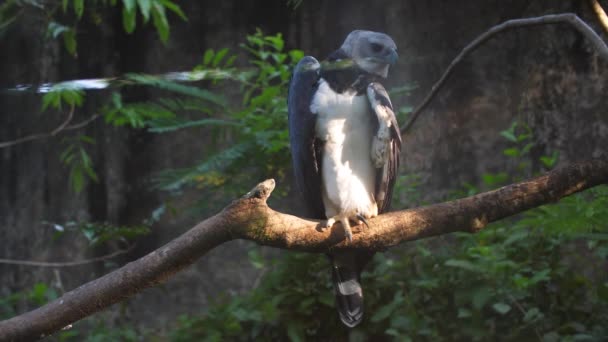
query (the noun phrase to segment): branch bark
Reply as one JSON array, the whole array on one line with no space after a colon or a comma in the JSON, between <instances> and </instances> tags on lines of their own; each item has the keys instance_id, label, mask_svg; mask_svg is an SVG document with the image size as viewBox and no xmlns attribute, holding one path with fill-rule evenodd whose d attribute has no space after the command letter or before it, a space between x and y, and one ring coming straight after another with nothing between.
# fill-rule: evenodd
<instances>
[{"instance_id":1,"label":"branch bark","mask_svg":"<svg viewBox=\"0 0 608 342\"><path fill-rule=\"evenodd\" d=\"M452 73L456 65L462 61L466 55L476 50L479 46L497 34L508 29L542 25L564 24L568 24L585 36L601 57L608 62L608 47L604 42L599 35L574 13L564 13L562 14L548 15L537 17L509 20L492 27L463 48L450 64L441 77L432 87L431 90L423 100L412 112L409 119L401 128L401 134L405 135L422 112L441 88Z\"/></svg>"},{"instance_id":2,"label":"branch bark","mask_svg":"<svg viewBox=\"0 0 608 342\"><path fill-rule=\"evenodd\" d=\"M259 184L245 196L234 201L218 214L203 221L181 236L143 257L126 265L119 269L68 292L56 300L42 307L16 317L0 322L0 341L18 341L42 338L91 314L130 297L146 288L162 283L173 274L194 262L216 246L234 239L247 239L267 246L311 252L326 252L330 250L360 248L375 250L383 250L403 242L459 231L473 233L482 229L489 223L540 205L554 202L563 197L594 186L608 183L608 160L597 159L568 165L536 178L506 186L499 189L458 200L384 214L369 221L369 228L356 226L352 243L345 242L342 227L338 225L322 231L319 221L300 218L275 211L267 206L266 201L275 186L274 180L268 180Z\"/></svg>"}]
</instances>

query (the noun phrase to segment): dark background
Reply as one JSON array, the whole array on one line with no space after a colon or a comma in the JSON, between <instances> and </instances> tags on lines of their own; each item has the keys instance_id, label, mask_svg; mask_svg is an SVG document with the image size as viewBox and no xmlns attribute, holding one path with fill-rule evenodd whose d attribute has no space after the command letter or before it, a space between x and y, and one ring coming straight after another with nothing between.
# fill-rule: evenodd
<instances>
[{"instance_id":1,"label":"dark background","mask_svg":"<svg viewBox=\"0 0 608 342\"><path fill-rule=\"evenodd\" d=\"M459 51L475 37L503 20L574 11L606 39L586 1L436 1L328 1L306 0L294 10L284 1L233 1L187 1L179 4L188 16L187 23L171 15L171 37L167 45L162 45L152 27L139 28L131 35L124 32L119 11L106 10L104 23L96 24L82 20L77 59L69 56L59 41L44 39L45 27L35 17L19 21L0 42L0 86L9 87L19 84L119 75L129 72L159 73L188 70L199 63L206 48L238 47L244 37L259 28L268 33L283 32L287 48L298 48L321 59L339 46L346 35L355 28L387 32L398 44L400 59L389 76L389 86L417 84L410 97L395 106L417 105ZM516 119L527 124L535 131L533 157L560 152L559 163L607 155L608 125L606 90L607 64L594 53L583 37L565 24L513 30L500 34L465 59L404 139L401 173L415 172L421 175L422 200L433 202L446 197L447 191L465 182L479 185L482 173L504 171L512 173L516 166L502 154L506 142L498 135ZM122 224L138 224L167 197L164 193L150 190L150 177L164 168L184 166L201 156L210 136L200 131L161 135L109 127L100 121L85 130L98 141L92 155L100 178L77 196L69 190L67 171L58 159L61 149L56 139L38 141L0 150L0 257L31 260L73 260L108 253L104 248L89 250L84 239L52 241L53 230L41 221L62 222L73 220L107 221ZM109 310L108 318L128 316L138 326L159 328L179 314L199 311L212 296L221 292L238 293L249 289L258 272L248 262L245 242L234 242L221 246L161 286L143 292L132 299ZM33 94L12 95L0 94L0 142L35 132L51 131L62 121L63 114L40 114L41 97ZM76 268L46 269L0 264L0 297L42 281L67 291L108 271L99 263ZM152 234L138 242L138 248L120 261L136 258L175 237L212 212L191 216L166 218L154 226ZM86 105L75 114L82 119L90 116L102 101L103 95L88 95ZM144 90L134 90L129 96L140 100L152 96ZM289 212L292 201L274 206ZM184 198L172 200L178 208ZM184 197L201 195L187 192Z\"/></svg>"}]
</instances>

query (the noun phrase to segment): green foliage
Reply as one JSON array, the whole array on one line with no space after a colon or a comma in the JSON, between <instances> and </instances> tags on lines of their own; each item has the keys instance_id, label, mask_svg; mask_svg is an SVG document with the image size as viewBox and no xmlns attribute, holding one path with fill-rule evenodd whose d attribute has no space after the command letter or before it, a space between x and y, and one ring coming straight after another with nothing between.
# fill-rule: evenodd
<instances>
[{"instance_id":1,"label":"green foliage","mask_svg":"<svg viewBox=\"0 0 608 342\"><path fill-rule=\"evenodd\" d=\"M88 0L86 5L91 5L90 10L98 6L116 6L120 3L122 10L122 17L123 29L128 33L133 33L137 25L137 13L140 13L143 24L147 24L151 18L161 41L167 42L169 37L170 28L166 14L167 10L179 16L183 20L188 20L178 4L171 0L120 0L96 0L92 1ZM62 9L64 13L68 13L72 11L76 16L77 20L81 20L85 11L85 0L62 0Z\"/></svg>"},{"instance_id":2,"label":"green foliage","mask_svg":"<svg viewBox=\"0 0 608 342\"><path fill-rule=\"evenodd\" d=\"M96 342L116 341L127 342L133 342L140 341L138 334L133 327L127 325L118 327L108 327L107 324L99 323L94 326L94 327L90 333L87 333L85 339L78 338L73 341Z\"/></svg>"},{"instance_id":3,"label":"green foliage","mask_svg":"<svg viewBox=\"0 0 608 342\"><path fill-rule=\"evenodd\" d=\"M96 143L92 138L82 134L81 136L71 139L64 139L64 142L67 146L60 156L62 163L68 167L70 171L69 176L69 180L73 190L77 193L81 192L87 179L98 182L98 178L93 168L93 163L86 149L85 145L93 145Z\"/></svg>"},{"instance_id":4,"label":"green foliage","mask_svg":"<svg viewBox=\"0 0 608 342\"><path fill-rule=\"evenodd\" d=\"M19 292L15 292L8 296L4 297L0 297L0 320L11 318L17 314L17 307L23 304L35 306L40 306L48 302L57 298L58 296L57 292L52 288L43 283L37 283L30 289Z\"/></svg>"},{"instance_id":5,"label":"green foliage","mask_svg":"<svg viewBox=\"0 0 608 342\"><path fill-rule=\"evenodd\" d=\"M220 109L223 114L196 120L165 119L149 121L152 132L166 132L188 127L207 126L215 127L215 136L219 136L218 132L226 132L221 136L230 136L233 145L211 154L194 166L177 170L167 170L157 176L157 184L165 190L180 191L184 186L193 185L200 187L215 187L222 186L222 192L242 191L243 186L250 186L251 180L269 176L283 178L290 164L287 125L286 91L290 76L290 68L304 56L301 50L284 51L284 43L281 35L267 36L260 31L247 37L247 43L240 45L250 56L250 67L242 68L233 67L236 57L227 49L205 51L201 64L193 70L198 78L208 79L218 86L228 86L236 81L238 88L238 93L243 100L239 103L231 103L216 96L211 96L205 91L205 97L198 96L200 100L207 100L212 108L206 107L201 111L211 113L213 108ZM191 96L197 94L189 94L184 91L183 95Z\"/></svg>"},{"instance_id":6,"label":"green foliage","mask_svg":"<svg viewBox=\"0 0 608 342\"><path fill-rule=\"evenodd\" d=\"M523 220L499 222L477 234L455 234L451 237L415 242L404 248L396 249L389 257L379 253L363 276L366 299L367 319L353 332L365 339L392 338L405 341L500 340L577 339L587 336L600 341L608 336L608 275L604 272L608 250L608 187L602 186L526 213ZM177 322L172 337L174 341L229 340L342 339L350 334L338 321L333 302L328 263L317 255L289 253L270 267L258 286L245 295L219 298L202 316L183 316ZM257 265L264 263L254 256Z\"/></svg>"},{"instance_id":7,"label":"green foliage","mask_svg":"<svg viewBox=\"0 0 608 342\"><path fill-rule=\"evenodd\" d=\"M600 186L566 198L555 204L547 205L526 212L517 219L497 222L477 234L458 233L443 237L413 242L388 254L377 254L363 275L367 316L362 325L349 332L340 324L335 310L329 276L329 264L316 255L290 253L268 266L255 250L250 253L251 261L265 275L248 294L220 298L200 316L181 316L171 337L174 341L262 340L341 340L355 337L359 340L393 339L403 341L433 341L542 340L547 341L570 340L605 340L608 336L608 275L605 271L608 254L608 186ZM517 164L526 162L532 132L516 123L502 135L518 153L508 154ZM401 176L398 182L396 201L400 200L400 191L411 195L419 184L419 176ZM511 180L516 177L499 175L484 178L485 187ZM477 192L476 186L468 185L466 195ZM557 160L557 153L550 157Z\"/></svg>"},{"instance_id":8,"label":"green foliage","mask_svg":"<svg viewBox=\"0 0 608 342\"><path fill-rule=\"evenodd\" d=\"M106 123L119 127L127 125L132 128L143 128L149 120L160 119L171 119L175 117L174 111L164 103L158 103L149 102L125 104L123 103L122 98L119 92L113 92L111 106L106 107L104 110L104 118Z\"/></svg>"},{"instance_id":9,"label":"green foliage","mask_svg":"<svg viewBox=\"0 0 608 342\"><path fill-rule=\"evenodd\" d=\"M503 155L507 156L515 165L515 173L503 171L494 173L486 173L482 174L482 189L490 189L500 187L512 182L520 181L523 177L528 177L533 174L530 152L534 145L532 140L533 136L533 131L529 126L516 120L507 129L500 132L500 134L507 142L509 146L503 150ZM472 184L465 183L462 188L451 192L450 198L455 198L474 195L479 192L480 189ZM545 169L550 169L556 165L559 159L559 152L553 151L550 156L540 156L538 160Z\"/></svg>"},{"instance_id":10,"label":"green foliage","mask_svg":"<svg viewBox=\"0 0 608 342\"><path fill-rule=\"evenodd\" d=\"M73 109L74 107L78 107L82 106L84 100L85 94L83 90L74 88L58 87L53 87L43 96L43 100L42 109L43 111L49 108L52 108L61 110L64 103Z\"/></svg>"},{"instance_id":11,"label":"green foliage","mask_svg":"<svg viewBox=\"0 0 608 342\"><path fill-rule=\"evenodd\" d=\"M341 327L333 306L333 297L330 281L328 263L323 256L300 253L289 253L280 260L274 261L268 268L260 285L247 294L235 297L220 297L207 311L205 315L200 317L182 316L176 323L176 327L170 337L175 341L210 341L233 340L305 340L307 336L330 336L337 331L346 331ZM260 264L260 259L254 256L253 260Z\"/></svg>"},{"instance_id":12,"label":"green foliage","mask_svg":"<svg viewBox=\"0 0 608 342\"><path fill-rule=\"evenodd\" d=\"M167 12L171 12L183 20L187 20L186 16L179 5L173 0L64 0L57 2L52 1L18 0L8 0L0 5L0 36L23 15L37 15L47 22L47 38L54 39L62 38L67 52L73 56L77 56L77 49L78 23L88 18L96 24L100 23L103 19L100 14L100 8L113 7L121 7L123 29L128 33L134 32L139 17L144 26L151 21L160 39L164 44L169 40L170 28Z\"/></svg>"},{"instance_id":13,"label":"green foliage","mask_svg":"<svg viewBox=\"0 0 608 342\"><path fill-rule=\"evenodd\" d=\"M158 215L163 213L152 214L152 217L146 220L142 224L136 225L115 225L108 222L69 221L64 223L44 222L44 224L52 226L54 230L53 240L56 240L68 234L82 234L87 240L92 247L99 246L111 242L128 242L134 240L139 237L144 236L150 233L150 225L157 221Z\"/></svg>"}]
</instances>

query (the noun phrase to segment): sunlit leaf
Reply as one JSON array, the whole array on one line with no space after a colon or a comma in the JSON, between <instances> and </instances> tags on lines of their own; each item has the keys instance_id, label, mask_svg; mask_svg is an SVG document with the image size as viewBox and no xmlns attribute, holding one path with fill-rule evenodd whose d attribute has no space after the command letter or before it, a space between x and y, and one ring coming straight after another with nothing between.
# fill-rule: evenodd
<instances>
[{"instance_id":1,"label":"sunlit leaf","mask_svg":"<svg viewBox=\"0 0 608 342\"><path fill-rule=\"evenodd\" d=\"M153 0L137 0L137 3L141 14L144 19L144 22L148 22L150 18L151 6L151 1Z\"/></svg>"}]
</instances>

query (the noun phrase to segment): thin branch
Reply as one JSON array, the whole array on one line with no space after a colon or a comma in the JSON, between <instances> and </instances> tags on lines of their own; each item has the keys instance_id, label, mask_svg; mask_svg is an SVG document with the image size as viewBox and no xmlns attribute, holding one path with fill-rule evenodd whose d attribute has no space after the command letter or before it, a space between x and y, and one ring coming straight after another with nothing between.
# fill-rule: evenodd
<instances>
[{"instance_id":1,"label":"thin branch","mask_svg":"<svg viewBox=\"0 0 608 342\"><path fill-rule=\"evenodd\" d=\"M124 254L128 253L134 249L135 245L136 244L132 244L131 246L125 249L121 249L109 254L89 259L80 260L76 261L64 262L46 262L40 261L22 260L6 259L0 258L0 264L5 264L26 266L45 267L68 267L79 266L97 262L105 261Z\"/></svg>"},{"instance_id":2,"label":"thin branch","mask_svg":"<svg viewBox=\"0 0 608 342\"><path fill-rule=\"evenodd\" d=\"M75 106L71 106L70 110L67 117L66 118L59 126L50 133L50 136L54 136L59 133L67 127L73 118Z\"/></svg>"},{"instance_id":3,"label":"thin branch","mask_svg":"<svg viewBox=\"0 0 608 342\"><path fill-rule=\"evenodd\" d=\"M422 112L445 83L448 78L452 73L456 65L462 61L466 55L474 51L483 43L491 38L498 33L509 29L543 25L561 24L565 23L570 25L586 37L597 51L601 57L608 61L608 47L600 37L582 20L575 13L565 13L563 14L547 15L539 17L509 20L491 28L479 36L465 47L461 51L451 63L438 81L432 86L431 90L419 105L413 110L408 121L401 128L401 134L404 135L411 127Z\"/></svg>"},{"instance_id":4,"label":"thin branch","mask_svg":"<svg viewBox=\"0 0 608 342\"><path fill-rule=\"evenodd\" d=\"M80 129L85 127L101 116L99 114L95 114L93 115L87 119L81 122L76 124L70 125L66 127L65 128L66 132L68 130L75 130Z\"/></svg>"},{"instance_id":5,"label":"thin branch","mask_svg":"<svg viewBox=\"0 0 608 342\"><path fill-rule=\"evenodd\" d=\"M453 201L417 208L384 214L369 220L369 228L356 226L351 244L345 241L342 227L338 224L329 229L322 230L320 221L304 219L274 211L265 204L275 185L273 179L262 182L246 195L234 201L219 213L203 221L182 235L151 253L112 272L66 293L62 297L39 308L16 317L0 322L0 341L40 339L100 310L132 296L146 288L162 283L175 273L193 263L199 258L217 246L233 239L248 239L263 245L310 252L326 252L330 250L361 248L372 250L382 250L403 242L460 231L467 232L476 232L482 229L489 223L543 204L552 203L563 197L594 186L608 183L608 159L597 159L568 165L536 178L477 195Z\"/></svg>"},{"instance_id":6,"label":"thin branch","mask_svg":"<svg viewBox=\"0 0 608 342\"><path fill-rule=\"evenodd\" d=\"M608 17L606 13L597 0L589 0L589 2L597 17L602 27L607 34L608 32Z\"/></svg>"},{"instance_id":7,"label":"thin branch","mask_svg":"<svg viewBox=\"0 0 608 342\"><path fill-rule=\"evenodd\" d=\"M95 114L80 123L69 125L73 119L75 107L71 106L70 110L64 121L60 125L50 132L46 133L33 134L20 138L10 141L0 142L0 148L4 148L16 145L30 141L49 138L57 135L64 131L80 129L86 126L98 118L100 114Z\"/></svg>"}]
</instances>

